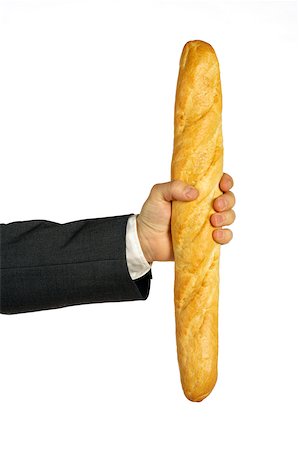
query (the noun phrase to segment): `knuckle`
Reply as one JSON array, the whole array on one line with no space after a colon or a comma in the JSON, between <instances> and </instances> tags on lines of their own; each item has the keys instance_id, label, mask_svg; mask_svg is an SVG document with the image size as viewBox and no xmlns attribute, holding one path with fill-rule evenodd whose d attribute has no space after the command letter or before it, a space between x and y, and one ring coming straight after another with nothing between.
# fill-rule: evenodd
<instances>
[{"instance_id":1,"label":"knuckle","mask_svg":"<svg viewBox=\"0 0 299 450\"><path fill-rule=\"evenodd\" d=\"M171 187L175 188L175 189L180 187L185 184L184 183L184 182L180 180L173 180L171 183Z\"/></svg>"},{"instance_id":2,"label":"knuckle","mask_svg":"<svg viewBox=\"0 0 299 450\"><path fill-rule=\"evenodd\" d=\"M153 192L159 189L159 184L157 183L153 185L151 189L152 193Z\"/></svg>"},{"instance_id":3,"label":"knuckle","mask_svg":"<svg viewBox=\"0 0 299 450\"><path fill-rule=\"evenodd\" d=\"M227 229L222 230L224 231L223 237L222 238L222 242L224 243L228 243L230 241L230 237L229 230Z\"/></svg>"},{"instance_id":4,"label":"knuckle","mask_svg":"<svg viewBox=\"0 0 299 450\"><path fill-rule=\"evenodd\" d=\"M228 174L226 174L228 178L228 179L230 182L233 187L234 181L233 183L233 178Z\"/></svg>"},{"instance_id":5,"label":"knuckle","mask_svg":"<svg viewBox=\"0 0 299 450\"><path fill-rule=\"evenodd\" d=\"M233 204L235 204L235 196L233 192L231 191L228 192L231 194L229 194L231 197L233 201Z\"/></svg>"},{"instance_id":6,"label":"knuckle","mask_svg":"<svg viewBox=\"0 0 299 450\"><path fill-rule=\"evenodd\" d=\"M231 240L232 236L232 232L231 229L227 229L225 230L226 232L226 236L228 240Z\"/></svg>"},{"instance_id":7,"label":"knuckle","mask_svg":"<svg viewBox=\"0 0 299 450\"><path fill-rule=\"evenodd\" d=\"M227 220L229 223L230 224L234 222L235 218L235 212L231 209L227 215Z\"/></svg>"}]
</instances>

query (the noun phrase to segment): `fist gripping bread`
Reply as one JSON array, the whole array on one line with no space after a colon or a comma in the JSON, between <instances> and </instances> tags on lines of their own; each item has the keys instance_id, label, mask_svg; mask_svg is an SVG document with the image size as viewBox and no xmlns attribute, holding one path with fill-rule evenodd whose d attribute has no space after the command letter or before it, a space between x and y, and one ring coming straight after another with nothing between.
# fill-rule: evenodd
<instances>
[{"instance_id":1,"label":"fist gripping bread","mask_svg":"<svg viewBox=\"0 0 299 450\"><path fill-rule=\"evenodd\" d=\"M185 396L192 401L201 401L212 391L217 379L218 341L218 313L220 244L216 243L212 236L213 227L210 222L210 216L214 213L213 200L223 193L218 187L223 171L222 106L222 97L219 64L214 49L205 41L195 40L186 43L181 54L175 101L174 134L174 144L171 167L171 180L181 180L199 189L199 195L195 201L172 201L171 229L175 263L174 301L175 309L177 353L182 386Z\"/></svg>"}]
</instances>

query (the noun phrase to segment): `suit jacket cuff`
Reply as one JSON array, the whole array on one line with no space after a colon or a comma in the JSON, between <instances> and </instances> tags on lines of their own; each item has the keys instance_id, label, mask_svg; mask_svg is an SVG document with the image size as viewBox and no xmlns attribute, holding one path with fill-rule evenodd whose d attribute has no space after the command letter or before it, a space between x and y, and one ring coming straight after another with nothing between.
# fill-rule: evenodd
<instances>
[{"instance_id":1,"label":"suit jacket cuff","mask_svg":"<svg viewBox=\"0 0 299 450\"><path fill-rule=\"evenodd\" d=\"M133 214L135 215L130 216L127 222L126 241L126 255L128 268L130 275L133 280L143 277L151 268L152 264L147 261L142 250L138 235L136 221L137 215Z\"/></svg>"}]
</instances>

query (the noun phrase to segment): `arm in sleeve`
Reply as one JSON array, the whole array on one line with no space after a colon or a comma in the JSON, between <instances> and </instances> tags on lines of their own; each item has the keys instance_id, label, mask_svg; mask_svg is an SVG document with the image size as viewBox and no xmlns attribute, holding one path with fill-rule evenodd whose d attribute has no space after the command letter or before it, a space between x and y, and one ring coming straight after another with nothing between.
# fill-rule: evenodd
<instances>
[{"instance_id":1,"label":"arm in sleeve","mask_svg":"<svg viewBox=\"0 0 299 450\"><path fill-rule=\"evenodd\" d=\"M148 297L152 275L150 270L138 279L133 280L128 269L126 257L126 241L127 221L132 214L118 216L81 220L61 224L44 220L35 220L0 224L0 312L9 314L42 310L87 303L134 300L144 300Z\"/></svg>"}]
</instances>

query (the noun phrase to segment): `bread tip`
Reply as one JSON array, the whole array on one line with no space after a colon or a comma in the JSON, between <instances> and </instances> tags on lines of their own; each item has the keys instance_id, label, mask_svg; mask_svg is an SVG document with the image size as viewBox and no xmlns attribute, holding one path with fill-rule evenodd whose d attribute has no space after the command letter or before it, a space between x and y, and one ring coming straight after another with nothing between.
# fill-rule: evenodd
<instances>
[{"instance_id":1,"label":"bread tip","mask_svg":"<svg viewBox=\"0 0 299 450\"><path fill-rule=\"evenodd\" d=\"M214 386L210 390L206 392L201 394L197 394L192 392L188 392L190 393L184 391L185 396L188 400L192 402L197 403L201 402L210 395L213 390Z\"/></svg>"},{"instance_id":2,"label":"bread tip","mask_svg":"<svg viewBox=\"0 0 299 450\"><path fill-rule=\"evenodd\" d=\"M206 47L213 51L213 52L215 51L211 44L207 42L202 40L198 40L194 39L195 40L190 40L186 42L183 48L183 51L189 47L193 47L198 46Z\"/></svg>"},{"instance_id":3,"label":"bread tip","mask_svg":"<svg viewBox=\"0 0 299 450\"><path fill-rule=\"evenodd\" d=\"M200 395L196 395L193 393L188 393L184 392L186 398L190 401L196 403L202 402L205 398L209 396L209 395L212 391L212 390Z\"/></svg>"},{"instance_id":4,"label":"bread tip","mask_svg":"<svg viewBox=\"0 0 299 450\"><path fill-rule=\"evenodd\" d=\"M212 45L205 41L199 40L191 40L187 42L186 42L183 48L180 59L180 65L181 69L184 69L187 63L190 54L193 54L193 58L196 53L198 58L202 57L202 55L207 54L209 54L213 56L213 57L217 59L216 53Z\"/></svg>"},{"instance_id":5,"label":"bread tip","mask_svg":"<svg viewBox=\"0 0 299 450\"><path fill-rule=\"evenodd\" d=\"M205 386L189 388L189 390L186 386L185 388L183 382L182 385L184 394L186 398L192 402L200 402L210 395L214 388L216 384L218 376L218 372L216 372L213 376L209 377L209 379L205 385Z\"/></svg>"}]
</instances>

